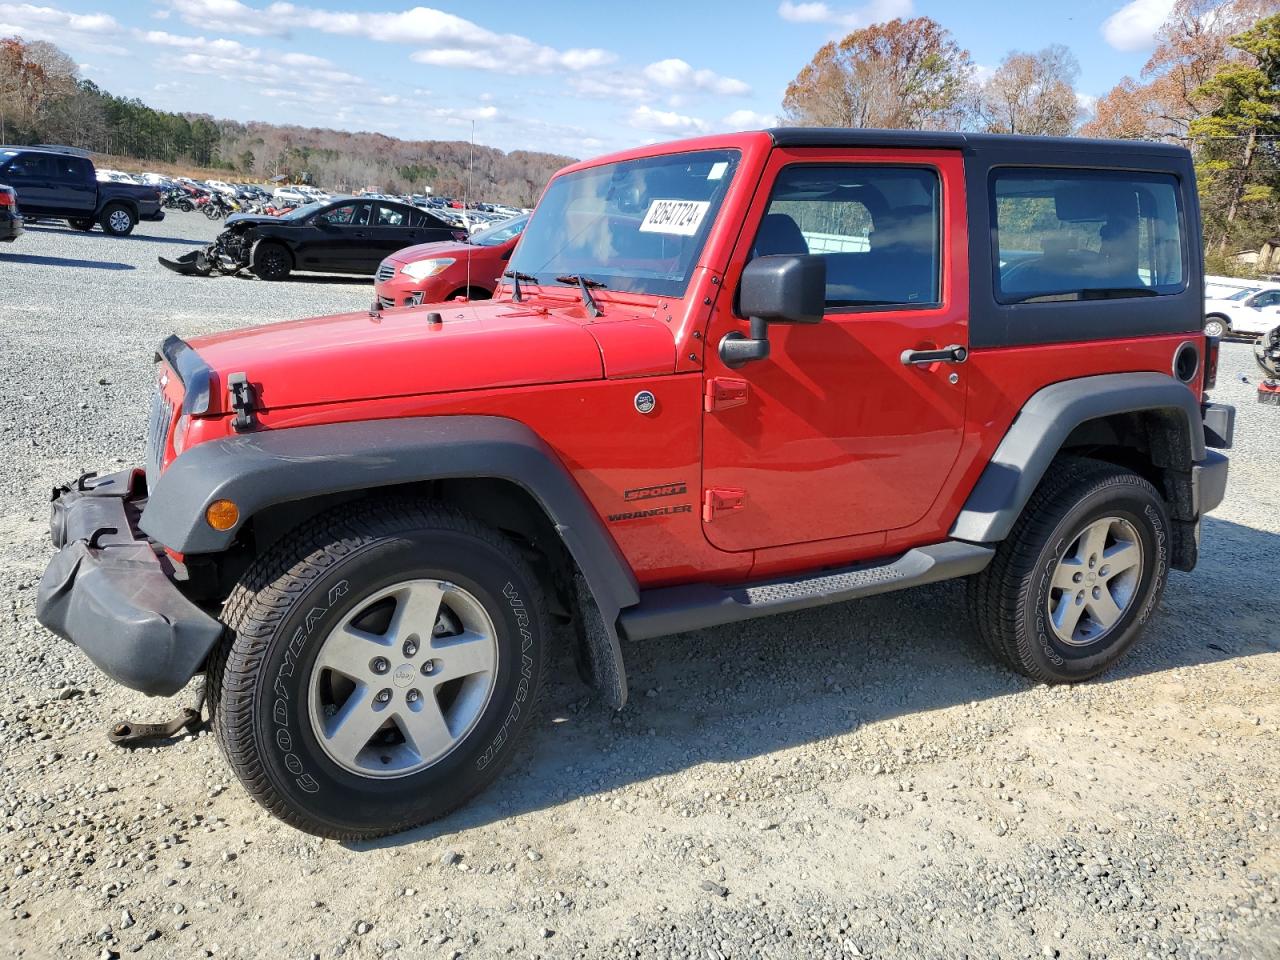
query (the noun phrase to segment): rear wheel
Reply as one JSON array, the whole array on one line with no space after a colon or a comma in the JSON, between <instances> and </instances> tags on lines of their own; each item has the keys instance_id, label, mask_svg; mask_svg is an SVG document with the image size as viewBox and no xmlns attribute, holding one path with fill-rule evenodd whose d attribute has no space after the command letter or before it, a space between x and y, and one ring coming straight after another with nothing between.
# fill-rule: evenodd
<instances>
[{"instance_id":1,"label":"rear wheel","mask_svg":"<svg viewBox=\"0 0 1280 960\"><path fill-rule=\"evenodd\" d=\"M289 251L281 244L260 240L252 249L250 269L260 279L274 281L286 279L292 270L293 262Z\"/></svg>"},{"instance_id":2,"label":"rear wheel","mask_svg":"<svg viewBox=\"0 0 1280 960\"><path fill-rule=\"evenodd\" d=\"M1211 337L1220 338L1227 336L1231 331L1229 321L1224 317L1220 315L1210 315L1206 317L1203 329L1204 334Z\"/></svg>"},{"instance_id":3,"label":"rear wheel","mask_svg":"<svg viewBox=\"0 0 1280 960\"><path fill-rule=\"evenodd\" d=\"M1016 670L1040 682L1059 683L1084 680L1106 669L1132 646L1159 603L1167 577L1171 529L1164 501L1150 483L1133 472L1099 461L1061 457L1053 465L987 569L970 580L968 598L976 629L994 653Z\"/></svg>"},{"instance_id":4,"label":"rear wheel","mask_svg":"<svg viewBox=\"0 0 1280 960\"><path fill-rule=\"evenodd\" d=\"M137 222L137 217L129 207L119 203L111 203L102 211L100 222L104 232L114 236L127 236L132 232Z\"/></svg>"},{"instance_id":5,"label":"rear wheel","mask_svg":"<svg viewBox=\"0 0 1280 960\"><path fill-rule=\"evenodd\" d=\"M463 514L446 507L414 501L358 504L318 517L286 537L255 563L226 604L228 635L210 665L210 684L217 734L235 772L258 802L291 825L321 836L348 839L386 835L445 815L487 785L514 753L518 735L527 723L541 680L548 630L535 578L513 543Z\"/></svg>"}]
</instances>

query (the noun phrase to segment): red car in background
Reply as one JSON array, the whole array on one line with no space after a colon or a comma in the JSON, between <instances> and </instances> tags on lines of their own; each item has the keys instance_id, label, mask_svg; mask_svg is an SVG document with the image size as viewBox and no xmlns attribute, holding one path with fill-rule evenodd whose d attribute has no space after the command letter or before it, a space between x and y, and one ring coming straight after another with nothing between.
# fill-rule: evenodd
<instances>
[{"instance_id":1,"label":"red car in background","mask_svg":"<svg viewBox=\"0 0 1280 960\"><path fill-rule=\"evenodd\" d=\"M396 252L382 261L375 274L375 294L377 303L384 308L408 306L438 302L465 296L471 299L487 299L492 296L507 262L529 218L527 213L475 234L467 242L434 242L411 246Z\"/></svg>"}]
</instances>

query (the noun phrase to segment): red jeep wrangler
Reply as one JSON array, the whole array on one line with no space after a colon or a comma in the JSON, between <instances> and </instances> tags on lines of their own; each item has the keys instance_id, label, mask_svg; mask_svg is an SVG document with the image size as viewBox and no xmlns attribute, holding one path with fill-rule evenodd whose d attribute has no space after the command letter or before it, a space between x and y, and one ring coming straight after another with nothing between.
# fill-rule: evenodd
<instances>
[{"instance_id":1,"label":"red jeep wrangler","mask_svg":"<svg viewBox=\"0 0 1280 960\"><path fill-rule=\"evenodd\" d=\"M442 816L490 782L512 754L539 691L553 618L576 623L581 669L615 708L626 700L622 639L633 641L965 576L975 629L999 659L1041 683L1093 677L1127 651L1156 610L1169 570L1194 568L1202 518L1224 495L1231 438L1234 409L1209 402L1217 344L1201 334L1202 256L1193 168L1187 150L1164 145L857 130L780 129L656 145L567 167L550 182L494 299L318 318L162 344L145 467L77 481L55 492L51 535L58 550L39 587L38 616L121 684L169 696L204 670L217 734L238 777L264 807L301 829L340 839L380 835Z\"/></svg>"}]
</instances>

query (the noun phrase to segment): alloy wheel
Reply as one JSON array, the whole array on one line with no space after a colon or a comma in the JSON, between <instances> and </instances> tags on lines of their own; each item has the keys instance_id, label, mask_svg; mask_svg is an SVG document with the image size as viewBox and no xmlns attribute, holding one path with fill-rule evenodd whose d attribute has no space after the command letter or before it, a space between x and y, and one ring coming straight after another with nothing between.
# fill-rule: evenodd
<instances>
[{"instance_id":1,"label":"alloy wheel","mask_svg":"<svg viewBox=\"0 0 1280 960\"><path fill-rule=\"evenodd\" d=\"M1085 646L1095 643L1112 631L1134 601L1142 577L1143 559L1142 543L1136 528L1127 520L1113 516L1094 520L1075 536L1058 560L1047 601L1050 626L1058 640L1071 646Z\"/></svg>"},{"instance_id":2,"label":"alloy wheel","mask_svg":"<svg viewBox=\"0 0 1280 960\"><path fill-rule=\"evenodd\" d=\"M309 711L312 729L324 752L340 767L359 776L379 778L411 776L451 753L475 726L492 696L498 669L498 642L492 620L480 602L467 590L444 580L410 580L384 588L360 602L326 638L313 665L309 686Z\"/></svg>"}]
</instances>

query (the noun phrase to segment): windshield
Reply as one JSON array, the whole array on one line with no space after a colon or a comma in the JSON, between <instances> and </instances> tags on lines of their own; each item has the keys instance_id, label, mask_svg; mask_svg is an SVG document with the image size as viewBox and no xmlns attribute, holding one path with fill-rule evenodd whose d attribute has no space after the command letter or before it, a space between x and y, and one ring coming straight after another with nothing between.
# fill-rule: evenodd
<instances>
[{"instance_id":1,"label":"windshield","mask_svg":"<svg viewBox=\"0 0 1280 960\"><path fill-rule=\"evenodd\" d=\"M737 150L707 150L631 160L594 167L556 178L549 186L522 237L510 267L549 286L560 276L581 276L605 286L608 290L681 297L740 160Z\"/></svg>"},{"instance_id":2,"label":"windshield","mask_svg":"<svg viewBox=\"0 0 1280 960\"><path fill-rule=\"evenodd\" d=\"M530 215L523 215L518 217L505 221L473 235L470 240L471 244L486 246L498 246L523 232Z\"/></svg>"},{"instance_id":3,"label":"windshield","mask_svg":"<svg viewBox=\"0 0 1280 960\"><path fill-rule=\"evenodd\" d=\"M1243 300L1255 293L1257 288L1246 288L1234 292L1222 298L1227 300L1238 301Z\"/></svg>"}]
</instances>

